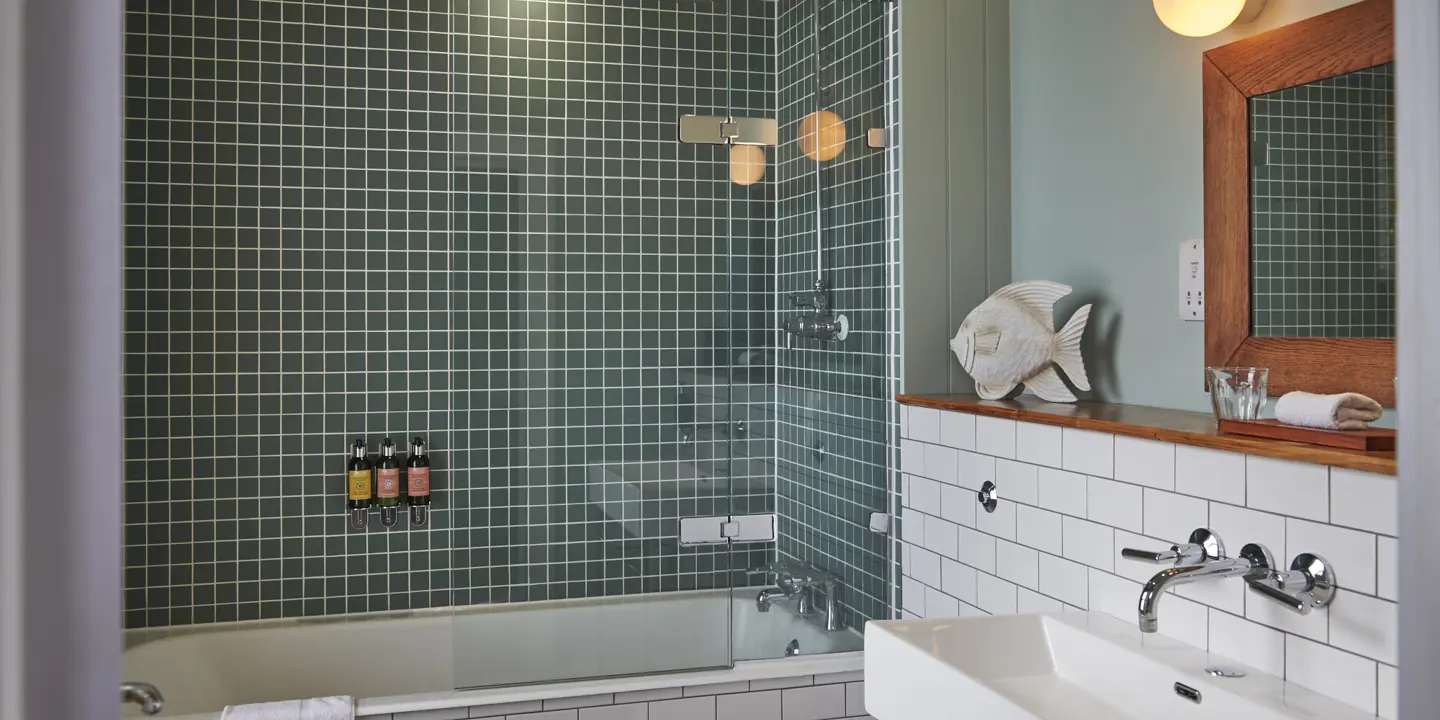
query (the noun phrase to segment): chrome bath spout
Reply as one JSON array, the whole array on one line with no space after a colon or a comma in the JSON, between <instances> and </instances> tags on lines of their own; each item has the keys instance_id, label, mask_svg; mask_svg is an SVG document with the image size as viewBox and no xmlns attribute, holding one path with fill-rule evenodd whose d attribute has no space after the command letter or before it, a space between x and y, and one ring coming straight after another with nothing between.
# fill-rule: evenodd
<instances>
[{"instance_id":1,"label":"chrome bath spout","mask_svg":"<svg viewBox=\"0 0 1440 720\"><path fill-rule=\"evenodd\" d=\"M1138 611L1139 629L1145 633L1155 633L1158 629L1158 607L1161 596L1168 588L1207 580L1246 576L1257 569L1257 564L1250 559L1242 558L1210 560L1199 564L1167 568L1155 574L1143 587L1139 598Z\"/></svg>"},{"instance_id":2,"label":"chrome bath spout","mask_svg":"<svg viewBox=\"0 0 1440 720\"><path fill-rule=\"evenodd\" d=\"M760 591L757 596L756 601L759 612L768 612L772 604L777 601L789 597L790 593L783 589L778 588L767 588Z\"/></svg>"}]
</instances>

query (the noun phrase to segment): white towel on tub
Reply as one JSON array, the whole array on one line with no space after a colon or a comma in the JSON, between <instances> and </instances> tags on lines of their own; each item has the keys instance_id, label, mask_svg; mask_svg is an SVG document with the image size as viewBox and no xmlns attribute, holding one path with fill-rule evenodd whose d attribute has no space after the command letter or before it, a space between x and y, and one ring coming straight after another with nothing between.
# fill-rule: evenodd
<instances>
[{"instance_id":1,"label":"white towel on tub","mask_svg":"<svg viewBox=\"0 0 1440 720\"><path fill-rule=\"evenodd\" d=\"M267 703L227 706L222 715L222 720L354 720L354 704L351 696L333 696L328 697Z\"/></svg>"}]
</instances>

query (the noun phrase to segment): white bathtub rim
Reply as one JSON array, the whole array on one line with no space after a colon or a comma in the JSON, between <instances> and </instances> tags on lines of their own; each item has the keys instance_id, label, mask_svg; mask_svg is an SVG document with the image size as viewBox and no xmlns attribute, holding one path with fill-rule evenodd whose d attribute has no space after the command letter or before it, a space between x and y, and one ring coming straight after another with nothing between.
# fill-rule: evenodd
<instances>
[{"instance_id":1,"label":"white bathtub rim","mask_svg":"<svg viewBox=\"0 0 1440 720\"><path fill-rule=\"evenodd\" d=\"M863 671L863 650L791 658L737 661L733 668L654 674L470 690L448 691L359 699L356 704L356 718L398 713L480 706L670 688ZM173 716L166 720L220 720L223 711Z\"/></svg>"},{"instance_id":2,"label":"white bathtub rim","mask_svg":"<svg viewBox=\"0 0 1440 720\"><path fill-rule=\"evenodd\" d=\"M401 619L445 617L462 618L470 615L565 607L605 606L654 602L664 602L693 597L707 597L720 598L728 595L733 601L767 586L757 585L726 588L658 592L583 598L572 598L432 607L411 609L326 614L295 617L252 619L128 629L124 630L124 647L127 651L145 644L174 637L214 633L240 632L261 629L359 623Z\"/></svg>"}]
</instances>

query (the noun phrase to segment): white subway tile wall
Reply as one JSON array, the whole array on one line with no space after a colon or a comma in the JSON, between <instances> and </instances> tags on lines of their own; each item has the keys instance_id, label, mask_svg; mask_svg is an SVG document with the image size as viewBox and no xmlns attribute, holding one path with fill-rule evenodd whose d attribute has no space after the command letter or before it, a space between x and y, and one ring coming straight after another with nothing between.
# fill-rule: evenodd
<instances>
[{"instance_id":1,"label":"white subway tile wall","mask_svg":"<svg viewBox=\"0 0 1440 720\"><path fill-rule=\"evenodd\" d=\"M1138 486L1091 476L1087 480L1088 490L1087 501L1088 517L1096 522L1137 532L1142 530L1143 509L1142 498L1143 489Z\"/></svg>"},{"instance_id":2,"label":"white subway tile wall","mask_svg":"<svg viewBox=\"0 0 1440 720\"><path fill-rule=\"evenodd\" d=\"M948 446L966 450L974 450L975 446L976 416L946 412L941 414L940 442Z\"/></svg>"},{"instance_id":3,"label":"white subway tile wall","mask_svg":"<svg viewBox=\"0 0 1440 720\"><path fill-rule=\"evenodd\" d=\"M1245 455L1215 449L1186 446L1175 446L1174 480L1176 492L1207 497L1236 505L1244 505L1246 501L1246 478Z\"/></svg>"},{"instance_id":4,"label":"white subway tile wall","mask_svg":"<svg viewBox=\"0 0 1440 720\"><path fill-rule=\"evenodd\" d=\"M998 460L996 467L996 484L1002 484L1007 488L1006 497L1017 502L1030 505L1038 505L1038 467L1031 464L1009 460Z\"/></svg>"},{"instance_id":5,"label":"white subway tile wall","mask_svg":"<svg viewBox=\"0 0 1440 720\"><path fill-rule=\"evenodd\" d=\"M790 677L686 687L683 693L693 696L681 698L682 688L545 700L534 701L362 716L362 720L455 720L469 718L490 718L510 720L865 720L869 718L864 709L863 672Z\"/></svg>"},{"instance_id":6,"label":"white subway tile wall","mask_svg":"<svg viewBox=\"0 0 1440 720\"><path fill-rule=\"evenodd\" d=\"M976 439L975 450L984 454L1002 458L1014 458L1016 454L1016 442L1017 438L1016 421L983 416L976 418Z\"/></svg>"},{"instance_id":7,"label":"white subway tile wall","mask_svg":"<svg viewBox=\"0 0 1440 720\"><path fill-rule=\"evenodd\" d=\"M1087 483L1084 475L1048 468L1039 468L1037 472L1038 480L1038 501L1039 507L1078 517L1086 517L1087 495Z\"/></svg>"},{"instance_id":8,"label":"white subway tile wall","mask_svg":"<svg viewBox=\"0 0 1440 720\"><path fill-rule=\"evenodd\" d=\"M1398 720L1398 677L1396 668L1383 664L1378 666L1377 688L1378 692L1378 715L1386 720Z\"/></svg>"},{"instance_id":9,"label":"white subway tile wall","mask_svg":"<svg viewBox=\"0 0 1440 720\"><path fill-rule=\"evenodd\" d=\"M1016 459L1030 464L1059 468L1062 464L1062 451L1061 428L1031 423L1019 422L1017 426L1016 447Z\"/></svg>"},{"instance_id":10,"label":"white subway tile wall","mask_svg":"<svg viewBox=\"0 0 1440 720\"><path fill-rule=\"evenodd\" d=\"M1377 593L1379 597L1391 600L1398 600L1398 543L1396 538L1380 536L1377 540Z\"/></svg>"},{"instance_id":11,"label":"white subway tile wall","mask_svg":"<svg viewBox=\"0 0 1440 720\"><path fill-rule=\"evenodd\" d=\"M1114 436L1104 433L1068 428L1062 428L1062 468L1076 472L1108 478L1113 476L1114 456Z\"/></svg>"},{"instance_id":12,"label":"white subway tile wall","mask_svg":"<svg viewBox=\"0 0 1440 720\"><path fill-rule=\"evenodd\" d=\"M1123 436L1115 436L1115 480L1167 490L1174 490L1176 473L1175 459L1177 448L1173 443Z\"/></svg>"},{"instance_id":13,"label":"white subway tile wall","mask_svg":"<svg viewBox=\"0 0 1440 720\"><path fill-rule=\"evenodd\" d=\"M1209 526L1222 536L1232 556L1246 542L1264 543L1284 567L1301 551L1321 555L1333 564L1342 588L1333 606L1303 617L1249 591L1239 579L1187 586L1161 603L1160 632L1378 715L1395 718L1396 610L1395 477L1079 430L937 411L938 447L956 452L956 476L947 480L905 464L911 458L943 457L944 452L902 430L902 471L960 485L936 494L929 485L902 484L901 535L903 540L901 594L905 617L940 617L1088 609L1134 621L1140 584L1160 568L1120 558L1123 547L1158 549L1186 540L1192 529ZM1001 500L995 514L983 512L971 491L986 479L996 480ZM953 547L947 528L931 534L927 523L942 521L956 529Z\"/></svg>"}]
</instances>

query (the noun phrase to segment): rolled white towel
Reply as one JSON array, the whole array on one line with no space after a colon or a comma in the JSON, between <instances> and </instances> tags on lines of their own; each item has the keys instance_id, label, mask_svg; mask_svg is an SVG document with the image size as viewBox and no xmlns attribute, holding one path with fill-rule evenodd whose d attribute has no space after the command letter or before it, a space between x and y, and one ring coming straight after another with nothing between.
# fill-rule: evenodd
<instances>
[{"instance_id":1,"label":"rolled white towel","mask_svg":"<svg viewBox=\"0 0 1440 720\"><path fill-rule=\"evenodd\" d=\"M227 706L222 713L221 720L354 720L354 704L351 696L332 696L318 698L254 704Z\"/></svg>"},{"instance_id":2,"label":"rolled white towel","mask_svg":"<svg viewBox=\"0 0 1440 720\"><path fill-rule=\"evenodd\" d=\"M1378 420L1383 413L1382 406L1375 400L1357 393L1344 393L1325 395L1297 391L1284 394L1278 401L1275 408L1276 419L1283 424L1325 429L1360 430L1368 428L1370 422Z\"/></svg>"}]
</instances>

